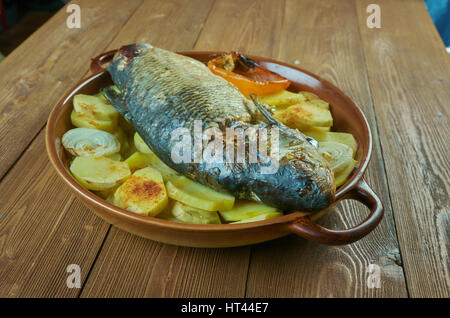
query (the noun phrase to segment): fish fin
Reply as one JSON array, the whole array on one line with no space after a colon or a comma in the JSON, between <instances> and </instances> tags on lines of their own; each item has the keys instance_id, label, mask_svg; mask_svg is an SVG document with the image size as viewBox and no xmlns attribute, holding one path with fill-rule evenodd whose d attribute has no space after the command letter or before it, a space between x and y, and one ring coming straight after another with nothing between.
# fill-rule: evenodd
<instances>
[{"instance_id":1,"label":"fish fin","mask_svg":"<svg viewBox=\"0 0 450 318\"><path fill-rule=\"evenodd\" d=\"M256 107L266 119L269 123L279 126L284 126L280 122L272 117L269 113L257 100L257 98L254 94L250 94L250 97Z\"/></svg>"},{"instance_id":2,"label":"fish fin","mask_svg":"<svg viewBox=\"0 0 450 318\"><path fill-rule=\"evenodd\" d=\"M122 95L119 89L115 86L110 86L103 89L103 92L106 97L106 98L111 105L121 114L126 118L129 117L129 111L124 100Z\"/></svg>"},{"instance_id":3,"label":"fish fin","mask_svg":"<svg viewBox=\"0 0 450 318\"><path fill-rule=\"evenodd\" d=\"M316 148L319 148L319 143L313 138L309 136L305 135L306 140L310 143Z\"/></svg>"}]
</instances>

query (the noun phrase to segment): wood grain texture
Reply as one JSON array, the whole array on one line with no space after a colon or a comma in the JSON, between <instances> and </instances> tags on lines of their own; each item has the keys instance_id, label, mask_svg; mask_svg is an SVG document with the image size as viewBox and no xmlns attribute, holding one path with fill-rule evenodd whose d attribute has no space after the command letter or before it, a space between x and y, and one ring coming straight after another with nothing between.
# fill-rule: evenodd
<instances>
[{"instance_id":1,"label":"wood grain texture","mask_svg":"<svg viewBox=\"0 0 450 318\"><path fill-rule=\"evenodd\" d=\"M247 291L249 297L407 297L405 281L401 265L389 196L386 187L386 181L372 105L360 43L357 18L353 1L328 2L287 0L283 24L280 36L281 40L278 59L292 64L296 62L303 68L317 74L335 84L359 104L369 121L374 137L374 148L371 162L365 177L369 185L380 195L386 210L384 218L376 230L360 241L350 245L338 247L322 246L293 236L253 247ZM348 228L359 223L369 211L362 204L346 201L339 205L338 209L323 218L320 223L328 228L337 229ZM369 264L377 264L381 270L381 288L369 289L367 283Z\"/></svg>"},{"instance_id":2,"label":"wood grain texture","mask_svg":"<svg viewBox=\"0 0 450 318\"><path fill-rule=\"evenodd\" d=\"M138 237L112 227L104 246L82 293L81 297L243 297L249 259L248 248L208 249L188 248L173 246L155 242Z\"/></svg>"},{"instance_id":3,"label":"wood grain texture","mask_svg":"<svg viewBox=\"0 0 450 318\"><path fill-rule=\"evenodd\" d=\"M88 70L87 61L98 52L103 50L143 0L133 0L124 2L101 0L96 1L82 0L74 2L80 5L82 13L82 23L80 29L69 29L66 25L66 20L69 15L63 8L19 47L10 54L0 65L0 74L9 74L0 78L0 95L2 99L0 103L0 135L2 139L0 146L0 178L3 176L45 124L51 108L69 87L78 81Z\"/></svg>"},{"instance_id":4,"label":"wood grain texture","mask_svg":"<svg viewBox=\"0 0 450 318\"><path fill-rule=\"evenodd\" d=\"M195 44L201 30L214 2L213 0L173 0L169 1L159 0L151 0L149 1L144 1L143 5L138 9L130 20L118 33L115 39L108 47L110 49L116 49L123 45L141 42L148 43L165 49L174 51L191 50Z\"/></svg>"},{"instance_id":5,"label":"wood grain texture","mask_svg":"<svg viewBox=\"0 0 450 318\"><path fill-rule=\"evenodd\" d=\"M357 6L363 46L375 111L379 125L380 137L399 240L409 292L412 297L449 297L450 282L449 271L450 260L449 255L450 214L449 193L450 188L449 177L450 157L448 143L449 139L450 59L428 14L423 1L394 1L377 1L381 9L381 29L367 29L365 9L370 1L358 1Z\"/></svg>"},{"instance_id":6,"label":"wood grain texture","mask_svg":"<svg viewBox=\"0 0 450 318\"><path fill-rule=\"evenodd\" d=\"M84 279L103 241L108 226L88 211L74 198L54 171L43 149L45 149L44 135L43 130L17 163L0 184L0 190L3 195L0 211L0 297L57 297L76 297L79 290L67 288L66 282L67 274L66 269L69 264L77 264L81 266L83 278Z\"/></svg>"},{"instance_id":7,"label":"wood grain texture","mask_svg":"<svg viewBox=\"0 0 450 318\"><path fill-rule=\"evenodd\" d=\"M284 17L284 0L278 1L269 1L265 0L261 1L250 0L240 1L236 0L228 1L216 1L213 9L208 17L202 32L195 47L196 50L216 50L231 51L235 50L255 55L267 57L276 57L279 49L281 25Z\"/></svg>"}]
</instances>

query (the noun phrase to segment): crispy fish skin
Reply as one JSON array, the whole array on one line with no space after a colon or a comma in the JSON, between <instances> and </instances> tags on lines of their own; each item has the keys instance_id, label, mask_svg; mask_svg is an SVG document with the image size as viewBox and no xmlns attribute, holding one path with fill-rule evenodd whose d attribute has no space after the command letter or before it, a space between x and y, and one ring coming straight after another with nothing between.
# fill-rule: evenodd
<instances>
[{"instance_id":1,"label":"crispy fish skin","mask_svg":"<svg viewBox=\"0 0 450 318\"><path fill-rule=\"evenodd\" d=\"M245 98L234 85L211 73L204 64L191 58L145 44L133 44L120 49L114 61L107 69L120 92L111 88L104 89L110 103L132 123L136 130L162 161L180 173L194 180L220 191L231 193L238 198L259 201L286 211L318 211L328 206L334 199L335 192L334 177L328 164L300 132L281 125L278 126L280 150L278 171L272 174L261 174L261 166L265 163L249 163L247 159L244 163L227 163L224 149L223 162L181 163L173 163L170 153L177 140L171 140L172 131L181 127L187 128L193 137L194 120L202 120L202 130L217 126L224 134L227 128L264 128L269 129L274 126L265 120L253 102Z\"/></svg>"}]
</instances>

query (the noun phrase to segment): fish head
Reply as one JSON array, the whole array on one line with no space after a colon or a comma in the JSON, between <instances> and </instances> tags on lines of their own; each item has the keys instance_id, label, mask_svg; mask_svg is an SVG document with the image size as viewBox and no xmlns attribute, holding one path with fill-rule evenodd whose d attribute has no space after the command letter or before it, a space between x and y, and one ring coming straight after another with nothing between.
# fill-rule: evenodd
<instances>
[{"instance_id":1,"label":"fish head","mask_svg":"<svg viewBox=\"0 0 450 318\"><path fill-rule=\"evenodd\" d=\"M324 159L313 145L300 133L281 126L279 130L279 136L273 140L271 138L271 143L264 152L268 160L251 168L252 191L266 204L280 208L286 211L292 211L315 212L324 209L334 202L336 189L333 174L328 162ZM264 173L263 173L260 166L264 166ZM271 155L267 155L270 151Z\"/></svg>"},{"instance_id":2,"label":"fish head","mask_svg":"<svg viewBox=\"0 0 450 318\"><path fill-rule=\"evenodd\" d=\"M129 65L132 64L132 61L152 48L152 46L148 44L142 43L134 43L136 44L131 44L120 47L120 48L116 53L111 64L107 66L107 70L110 74L116 87L123 92L126 88L127 78L129 77L128 70L130 69Z\"/></svg>"},{"instance_id":3,"label":"fish head","mask_svg":"<svg viewBox=\"0 0 450 318\"><path fill-rule=\"evenodd\" d=\"M142 54L153 46L143 43L134 43L136 44L131 44L123 46L118 50L114 57L113 63L118 71L123 71L130 62L136 57Z\"/></svg>"},{"instance_id":4,"label":"fish head","mask_svg":"<svg viewBox=\"0 0 450 318\"><path fill-rule=\"evenodd\" d=\"M283 207L288 211L292 211L315 212L324 209L334 202L335 198L336 188L334 184L334 176L327 162L314 157L312 153L304 154L295 158L283 158L279 163L279 167L277 172L273 177L267 176L268 180L274 178L273 182L269 182L272 186L268 192L272 191L274 200L271 205L275 203Z\"/></svg>"}]
</instances>

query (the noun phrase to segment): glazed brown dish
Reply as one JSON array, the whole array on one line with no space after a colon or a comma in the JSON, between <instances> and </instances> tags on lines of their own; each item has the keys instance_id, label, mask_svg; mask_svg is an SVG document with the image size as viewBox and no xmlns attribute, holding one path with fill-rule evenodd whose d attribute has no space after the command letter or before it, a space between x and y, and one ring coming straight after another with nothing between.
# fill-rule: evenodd
<instances>
[{"instance_id":1,"label":"glazed brown dish","mask_svg":"<svg viewBox=\"0 0 450 318\"><path fill-rule=\"evenodd\" d=\"M355 138L358 144L356 159L359 163L346 183L337 189L336 202L345 199L355 199L366 205L370 210L369 216L360 224L350 229L337 231L326 229L311 221L324 211L313 214L298 212L263 221L239 224L193 224L179 223L136 214L112 205L84 188L73 178L68 169L68 158L61 145L61 138L72 126L70 119L73 97L77 94L95 94L101 89L113 83L110 76L101 65L114 56L115 50L103 54L92 60L91 70L94 74L80 82L61 99L54 108L49 117L46 133L47 150L51 161L58 173L79 198L95 213L106 221L131 233L157 241L178 245L198 247L226 247L253 244L273 239L293 233L316 242L333 245L346 244L359 240L375 228L383 216L383 206L379 199L362 178L370 159L372 144L372 138L366 118L354 102L338 89L328 82L304 70L279 62L259 57L249 56L262 66L292 81L289 90L298 91L306 90L312 92L330 103L334 121L333 130L351 133ZM205 63L223 52L180 52Z\"/></svg>"}]
</instances>

